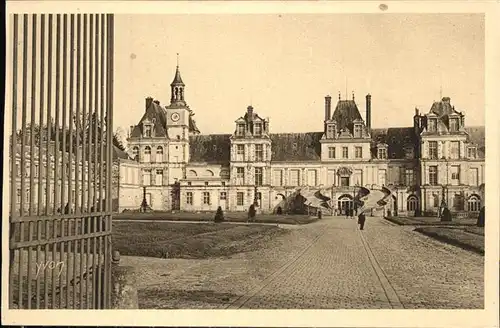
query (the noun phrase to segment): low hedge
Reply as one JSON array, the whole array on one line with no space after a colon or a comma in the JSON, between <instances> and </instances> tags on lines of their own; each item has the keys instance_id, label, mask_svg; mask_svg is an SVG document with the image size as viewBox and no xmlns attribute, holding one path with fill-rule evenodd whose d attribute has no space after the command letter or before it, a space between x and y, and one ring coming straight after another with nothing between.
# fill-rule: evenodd
<instances>
[{"instance_id":1,"label":"low hedge","mask_svg":"<svg viewBox=\"0 0 500 328\"><path fill-rule=\"evenodd\" d=\"M484 255L485 244L484 237L478 234L469 233L462 229L451 228L435 227L418 227L413 230L443 242L471 251L475 252L479 254Z\"/></svg>"}]
</instances>

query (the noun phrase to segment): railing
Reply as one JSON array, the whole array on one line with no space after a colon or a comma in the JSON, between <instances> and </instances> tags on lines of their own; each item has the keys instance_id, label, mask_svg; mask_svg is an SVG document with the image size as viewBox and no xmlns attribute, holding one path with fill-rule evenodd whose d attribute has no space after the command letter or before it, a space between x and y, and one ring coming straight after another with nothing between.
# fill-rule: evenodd
<instances>
[{"instance_id":1,"label":"railing","mask_svg":"<svg viewBox=\"0 0 500 328\"><path fill-rule=\"evenodd\" d=\"M12 103L11 121L10 232L9 304L11 308L26 309L96 309L109 307L111 272L111 229L112 225L111 202L113 74L113 15L97 14L61 14L23 15L13 14L9 18L11 28L12 70L9 90ZM17 174L18 165L22 172Z\"/></svg>"}]
</instances>

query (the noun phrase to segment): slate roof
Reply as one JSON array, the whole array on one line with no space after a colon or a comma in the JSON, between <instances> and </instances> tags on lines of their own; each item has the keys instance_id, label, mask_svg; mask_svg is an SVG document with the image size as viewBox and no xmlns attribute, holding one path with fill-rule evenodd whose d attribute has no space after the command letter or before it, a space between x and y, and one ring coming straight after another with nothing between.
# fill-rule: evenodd
<instances>
[{"instance_id":1,"label":"slate roof","mask_svg":"<svg viewBox=\"0 0 500 328\"><path fill-rule=\"evenodd\" d=\"M143 116L140 121L140 123L147 119L152 122L155 122L152 134L153 137L168 137L166 130L166 112L156 101L151 101ZM143 132L142 130L143 128L142 124L137 124L133 129L130 136L133 137L141 137Z\"/></svg>"},{"instance_id":2,"label":"slate roof","mask_svg":"<svg viewBox=\"0 0 500 328\"><path fill-rule=\"evenodd\" d=\"M272 161L315 161L319 161L321 158L321 145L320 140L324 132L308 132L306 133L286 133L270 134L272 154Z\"/></svg>"},{"instance_id":3,"label":"slate roof","mask_svg":"<svg viewBox=\"0 0 500 328\"><path fill-rule=\"evenodd\" d=\"M185 85L182 80L180 73L179 66L177 66L176 71L174 78L174 79L171 84L172 85L180 85L184 86Z\"/></svg>"},{"instance_id":4,"label":"slate roof","mask_svg":"<svg viewBox=\"0 0 500 328\"><path fill-rule=\"evenodd\" d=\"M213 134L211 135L200 135L190 136L190 141L189 145L190 149L190 162L200 162L209 163L228 164L230 161L230 140L231 134Z\"/></svg>"},{"instance_id":5,"label":"slate roof","mask_svg":"<svg viewBox=\"0 0 500 328\"><path fill-rule=\"evenodd\" d=\"M413 127L394 127L396 128L374 129L371 130L372 140L372 155L376 155L376 147L378 143L384 143L388 145L388 149L387 154L389 159L400 159L405 158L405 148L412 145L415 152L417 149L418 138Z\"/></svg>"},{"instance_id":6,"label":"slate roof","mask_svg":"<svg viewBox=\"0 0 500 328\"><path fill-rule=\"evenodd\" d=\"M353 121L357 119L362 119L360 113L354 100L339 100L331 119L337 121L337 130L339 131L342 129L347 128L352 134L353 130Z\"/></svg>"},{"instance_id":7,"label":"slate roof","mask_svg":"<svg viewBox=\"0 0 500 328\"><path fill-rule=\"evenodd\" d=\"M483 126L469 126L471 127L466 127L465 129L468 134L469 138L468 138L471 145L473 145L477 146L477 154L479 158L484 158L485 156L485 127Z\"/></svg>"}]
</instances>

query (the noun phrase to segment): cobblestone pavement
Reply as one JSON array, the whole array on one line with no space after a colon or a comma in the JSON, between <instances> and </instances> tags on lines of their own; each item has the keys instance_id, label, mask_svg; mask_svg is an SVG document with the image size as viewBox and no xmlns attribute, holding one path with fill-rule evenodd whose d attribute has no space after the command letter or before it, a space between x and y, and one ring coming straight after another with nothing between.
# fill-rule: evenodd
<instances>
[{"instance_id":1,"label":"cobblestone pavement","mask_svg":"<svg viewBox=\"0 0 500 328\"><path fill-rule=\"evenodd\" d=\"M310 308L324 309L415 308L483 308L483 256L435 241L412 231L378 218L368 218L363 232L357 229L356 221L343 218L326 218L317 222L291 230L285 235L266 243L266 247L254 252L237 254L229 258L201 260L161 259L122 256L122 265L132 265L137 269L140 304L141 308Z\"/></svg>"}]
</instances>

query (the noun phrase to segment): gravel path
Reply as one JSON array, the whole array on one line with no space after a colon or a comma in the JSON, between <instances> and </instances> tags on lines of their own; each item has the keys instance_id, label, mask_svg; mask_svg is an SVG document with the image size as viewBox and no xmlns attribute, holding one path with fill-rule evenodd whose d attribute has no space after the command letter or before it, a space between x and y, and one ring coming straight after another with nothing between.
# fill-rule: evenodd
<instances>
[{"instance_id":1,"label":"gravel path","mask_svg":"<svg viewBox=\"0 0 500 328\"><path fill-rule=\"evenodd\" d=\"M368 218L364 231L358 231L356 221L343 218L326 218L317 222L289 230L287 234L267 241L265 247L253 252L236 254L229 258L198 260L162 259L122 257L122 265L131 265L137 269L140 307L161 309L180 308L313 308L321 309L418 308L483 308L483 271L484 257L452 246L446 245L378 218Z\"/></svg>"}]
</instances>

